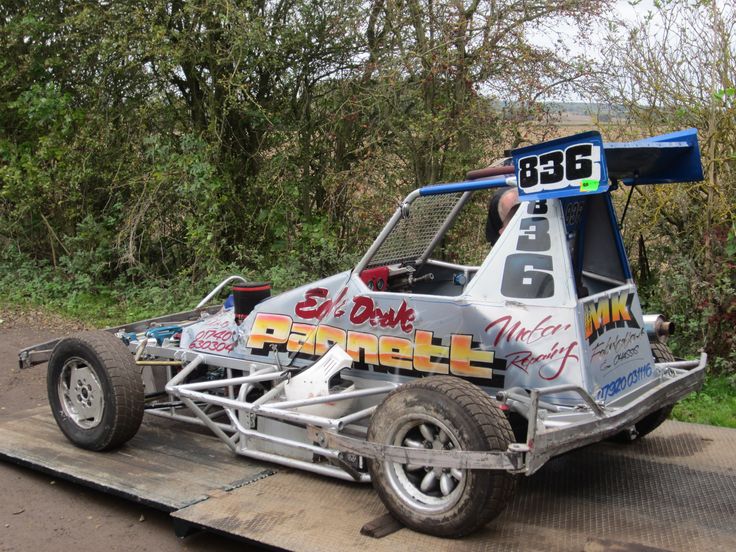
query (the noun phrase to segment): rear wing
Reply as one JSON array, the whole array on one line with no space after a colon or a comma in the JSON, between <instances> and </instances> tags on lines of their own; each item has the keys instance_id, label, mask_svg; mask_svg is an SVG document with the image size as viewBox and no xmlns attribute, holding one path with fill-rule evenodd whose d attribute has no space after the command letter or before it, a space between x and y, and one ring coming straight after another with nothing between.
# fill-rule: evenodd
<instances>
[{"instance_id":1,"label":"rear wing","mask_svg":"<svg viewBox=\"0 0 736 552\"><path fill-rule=\"evenodd\" d=\"M604 143L599 132L591 131L513 150L513 176L501 175L491 178L445 184L426 186L414 192L421 196L460 192L506 186L517 186L520 200L527 201L604 193L617 183L632 185L699 181L704 179L696 128L676 132L631 142L615 143Z\"/></svg>"},{"instance_id":2,"label":"rear wing","mask_svg":"<svg viewBox=\"0 0 736 552\"><path fill-rule=\"evenodd\" d=\"M701 181L704 178L696 129L691 128L680 131L632 142L614 143L604 144L606 160L608 166L609 178L630 185Z\"/></svg>"}]
</instances>

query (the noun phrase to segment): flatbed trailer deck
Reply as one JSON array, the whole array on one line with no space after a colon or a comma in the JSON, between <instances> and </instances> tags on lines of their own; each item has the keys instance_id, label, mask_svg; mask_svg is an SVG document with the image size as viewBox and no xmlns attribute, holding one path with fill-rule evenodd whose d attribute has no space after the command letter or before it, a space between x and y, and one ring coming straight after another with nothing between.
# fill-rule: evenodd
<instances>
[{"instance_id":1,"label":"flatbed trailer deck","mask_svg":"<svg viewBox=\"0 0 736 552\"><path fill-rule=\"evenodd\" d=\"M647 438L627 445L603 441L551 460L536 475L519 479L519 492L500 518L477 533L460 540L440 539L403 528L380 539L362 535L360 529L384 515L386 510L371 488L222 453L221 441L205 432L158 418L147 418L137 435L118 451L100 454L73 447L60 433L47 406L20 412L0 422L0 455L2 459L169 512L179 536L200 528L271 548L289 550L383 550L410 549L455 550L717 550L736 551L736 430L668 421Z\"/></svg>"}]
</instances>

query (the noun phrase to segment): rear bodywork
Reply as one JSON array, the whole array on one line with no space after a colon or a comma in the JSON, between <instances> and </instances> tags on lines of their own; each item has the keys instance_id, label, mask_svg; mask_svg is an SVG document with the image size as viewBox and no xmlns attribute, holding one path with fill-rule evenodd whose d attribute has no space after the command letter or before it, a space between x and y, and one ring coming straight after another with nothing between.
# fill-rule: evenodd
<instances>
[{"instance_id":1,"label":"rear bodywork","mask_svg":"<svg viewBox=\"0 0 736 552\"><path fill-rule=\"evenodd\" d=\"M230 304L207 310L203 304L193 311L111 329L125 342L143 370L150 414L207 425L236 453L346 479L368 481L365 458L445 467L497 469L532 474L553 456L621 432L653 412L673 404L702 385L706 359L656 363L649 342L658 338L655 318L644 317L626 256L610 192L619 186L703 179L696 136L692 130L633 143L605 145L597 133L588 133L514 151L513 175L426 187L410 193L355 268L263 300L240 321ZM426 451L369 442L365 437L369 419L385 395L403 383L431 375L450 375L468 380L496 398L507 412L527 421L526 437L503 451ZM476 192L517 185L521 206L481 265L464 265L438 258L447 233ZM329 360L339 350L349 355L327 395L291 397L287 394L292 377ZM47 360L54 341L20 352L21 367Z\"/></svg>"}]
</instances>

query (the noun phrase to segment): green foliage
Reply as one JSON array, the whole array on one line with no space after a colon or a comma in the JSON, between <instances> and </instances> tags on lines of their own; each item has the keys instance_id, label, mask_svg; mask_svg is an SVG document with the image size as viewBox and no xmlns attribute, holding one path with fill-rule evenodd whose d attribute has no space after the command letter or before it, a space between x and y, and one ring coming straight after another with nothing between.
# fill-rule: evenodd
<instances>
[{"instance_id":1,"label":"green foliage","mask_svg":"<svg viewBox=\"0 0 736 552\"><path fill-rule=\"evenodd\" d=\"M707 379L702 390L685 398L674 407L673 418L681 421L722 426L736 428L736 375L711 376Z\"/></svg>"},{"instance_id":2,"label":"green foliage","mask_svg":"<svg viewBox=\"0 0 736 552\"><path fill-rule=\"evenodd\" d=\"M504 128L542 117L528 91L577 78L579 65L563 57L559 49L532 46L524 31L559 14L596 13L603 0L474 2L468 6L420 1L406 3L293 0L256 2L248 0L138 1L58 3L36 0L4 3L0 11L0 247L20 251L25 259L47 264L85 290L122 281L137 283L185 277L188 283L201 282L227 264L287 284L342 269L351 264L382 225L394 199L415 186L459 176L510 138ZM511 109L478 92L491 86L504 91L504 100L522 99ZM513 141L525 140L524 129L514 127Z\"/></svg>"},{"instance_id":3,"label":"green foliage","mask_svg":"<svg viewBox=\"0 0 736 552\"><path fill-rule=\"evenodd\" d=\"M629 251L639 248L640 254L633 259L645 310L667 314L678 326L672 348L681 355L692 354L702 347L710 354L712 372L733 373L736 369L736 341L733 330L736 319L736 146L736 104L734 100L736 45L736 9L728 3L692 3L681 0L656 5L650 16L636 22L617 22L608 36L605 69L613 75L598 92L600 100L625 107L629 124L620 128L620 135L608 137L631 139L693 126L698 130L705 179L701 182L672 186L643 186L636 189L627 218L624 234Z\"/></svg>"},{"instance_id":4,"label":"green foliage","mask_svg":"<svg viewBox=\"0 0 736 552\"><path fill-rule=\"evenodd\" d=\"M104 286L95 281L86 273L60 268L55 269L45 261L37 261L26 258L16 252L5 250L0 261L0 295L4 304L17 305L41 305L72 318L82 320L92 325L103 327L193 307L204 293L195 293L185 284L186 280L155 281L150 279L144 286L133 286L122 277Z\"/></svg>"}]
</instances>

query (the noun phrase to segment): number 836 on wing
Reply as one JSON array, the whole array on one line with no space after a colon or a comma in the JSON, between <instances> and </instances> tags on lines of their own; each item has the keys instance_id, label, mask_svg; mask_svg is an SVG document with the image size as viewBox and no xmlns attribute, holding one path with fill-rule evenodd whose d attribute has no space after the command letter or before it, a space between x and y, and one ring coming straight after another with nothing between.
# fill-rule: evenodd
<instances>
[{"instance_id":1,"label":"number 836 on wing","mask_svg":"<svg viewBox=\"0 0 736 552\"><path fill-rule=\"evenodd\" d=\"M533 146L517 149L512 152L520 197L525 195L527 199L538 199L604 192L609 188L605 165L602 138L598 132L587 132L571 137L554 140Z\"/></svg>"}]
</instances>

